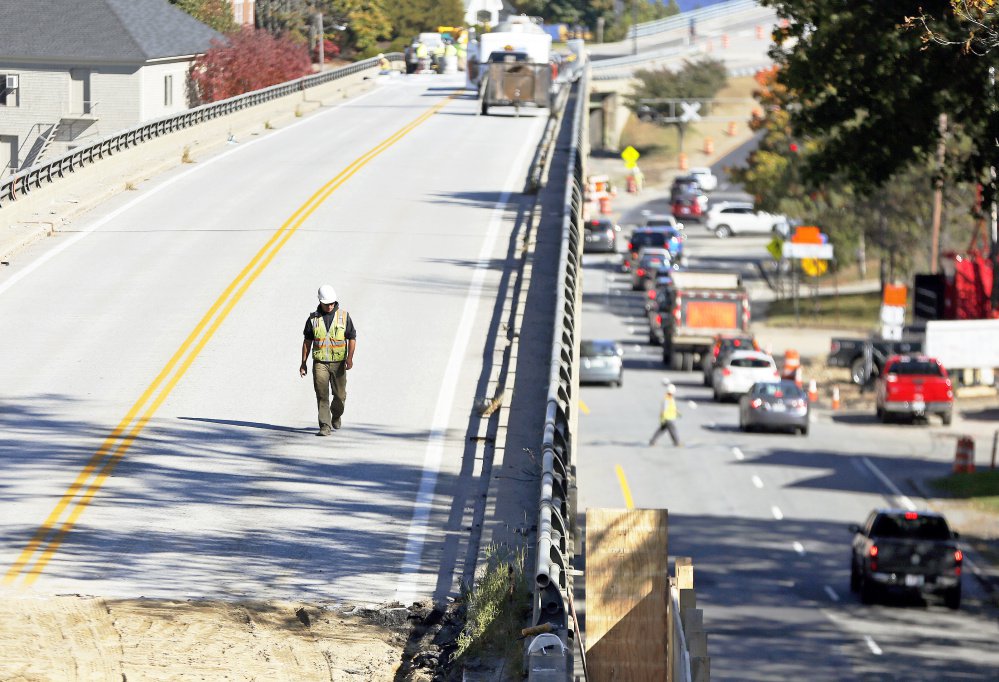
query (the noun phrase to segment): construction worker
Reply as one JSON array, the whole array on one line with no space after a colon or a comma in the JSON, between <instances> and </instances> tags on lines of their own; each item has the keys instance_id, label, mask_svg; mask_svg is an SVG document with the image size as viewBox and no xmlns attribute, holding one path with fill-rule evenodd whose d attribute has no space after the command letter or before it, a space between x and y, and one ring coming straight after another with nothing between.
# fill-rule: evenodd
<instances>
[{"instance_id":1,"label":"construction worker","mask_svg":"<svg viewBox=\"0 0 999 682\"><path fill-rule=\"evenodd\" d=\"M305 324L300 376L304 377L307 373L307 361L310 351L313 359L313 381L317 402L319 427L318 436L327 436L340 427L346 399L346 371L352 368L354 351L356 346L356 331L350 315L339 306L335 290L330 284L324 284L318 289L319 306L309 316Z\"/></svg>"},{"instance_id":2,"label":"construction worker","mask_svg":"<svg viewBox=\"0 0 999 682\"><path fill-rule=\"evenodd\" d=\"M429 64L430 56L428 48L422 41L417 41L415 52L418 62L417 72L429 70Z\"/></svg>"},{"instance_id":3,"label":"construction worker","mask_svg":"<svg viewBox=\"0 0 999 682\"><path fill-rule=\"evenodd\" d=\"M660 413L660 426L649 441L649 446L653 446L664 431L668 431L675 447L681 445L674 421L680 416L675 401L675 386L667 379L663 379L663 383L666 387L662 402Z\"/></svg>"},{"instance_id":4,"label":"construction worker","mask_svg":"<svg viewBox=\"0 0 999 682\"><path fill-rule=\"evenodd\" d=\"M391 72L391 64L384 54L379 53L378 57L379 61L378 60L379 69L380 73L385 74Z\"/></svg>"}]
</instances>

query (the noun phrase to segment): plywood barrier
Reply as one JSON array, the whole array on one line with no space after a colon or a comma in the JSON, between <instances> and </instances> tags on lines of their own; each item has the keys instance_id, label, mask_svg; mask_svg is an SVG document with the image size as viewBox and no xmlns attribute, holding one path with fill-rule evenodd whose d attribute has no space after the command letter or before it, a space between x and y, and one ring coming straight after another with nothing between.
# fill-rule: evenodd
<instances>
[{"instance_id":1,"label":"plywood barrier","mask_svg":"<svg viewBox=\"0 0 999 682\"><path fill-rule=\"evenodd\" d=\"M588 509L586 513L586 629L588 682L624 681L633 682L660 682L667 678L667 604L669 598L668 549L668 512L662 509L621 510L608 509Z\"/></svg>"}]
</instances>

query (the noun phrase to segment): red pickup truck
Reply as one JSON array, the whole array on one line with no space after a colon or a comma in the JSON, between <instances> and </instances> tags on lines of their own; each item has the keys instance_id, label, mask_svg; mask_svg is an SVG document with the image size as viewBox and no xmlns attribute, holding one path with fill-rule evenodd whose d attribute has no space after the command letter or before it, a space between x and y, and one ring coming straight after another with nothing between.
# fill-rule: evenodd
<instances>
[{"instance_id":1,"label":"red pickup truck","mask_svg":"<svg viewBox=\"0 0 999 682\"><path fill-rule=\"evenodd\" d=\"M889 356L876 384L876 411L879 419L885 423L897 416L907 416L911 419L937 413L945 426L951 424L953 411L953 394L952 385L946 371L939 361L924 355L909 354Z\"/></svg>"}]
</instances>

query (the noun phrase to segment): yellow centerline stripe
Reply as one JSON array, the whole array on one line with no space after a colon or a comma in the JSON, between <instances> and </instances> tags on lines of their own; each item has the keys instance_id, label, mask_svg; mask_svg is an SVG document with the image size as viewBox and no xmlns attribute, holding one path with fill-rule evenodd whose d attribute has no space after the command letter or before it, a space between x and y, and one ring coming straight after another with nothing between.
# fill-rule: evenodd
<instances>
[{"instance_id":1,"label":"yellow centerline stripe","mask_svg":"<svg viewBox=\"0 0 999 682\"><path fill-rule=\"evenodd\" d=\"M626 507L628 509L633 509L634 507L632 496L622 467L616 464L615 469L624 498Z\"/></svg>"},{"instance_id":2,"label":"yellow centerline stripe","mask_svg":"<svg viewBox=\"0 0 999 682\"><path fill-rule=\"evenodd\" d=\"M5 575L4 583L12 583L22 574L40 547L44 544L71 503L75 506L67 518L48 542L48 546L27 573L24 584L29 585L36 580L80 516L132 444L251 285L268 266L298 228L342 185L366 165L444 107L455 97L456 93L437 104L357 159L319 189L288 218L221 294L160 372L83 468ZM139 420L133 424L135 417L172 372L186 353L186 358ZM103 460L103 465L93 482L86 484ZM214 316L214 322L205 329Z\"/></svg>"}]
</instances>

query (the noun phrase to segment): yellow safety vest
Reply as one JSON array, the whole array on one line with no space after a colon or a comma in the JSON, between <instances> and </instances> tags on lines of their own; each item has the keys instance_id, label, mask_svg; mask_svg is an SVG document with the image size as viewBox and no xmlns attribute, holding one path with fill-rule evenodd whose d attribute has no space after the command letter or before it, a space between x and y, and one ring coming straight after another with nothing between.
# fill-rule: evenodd
<instances>
[{"instance_id":1,"label":"yellow safety vest","mask_svg":"<svg viewBox=\"0 0 999 682\"><path fill-rule=\"evenodd\" d=\"M313 360L319 362L338 362L345 359L347 351L347 342L345 338L347 315L343 309L338 309L334 315L332 322L332 329L327 330L324 323L323 315L315 312L311 318L314 338L312 349Z\"/></svg>"},{"instance_id":2,"label":"yellow safety vest","mask_svg":"<svg viewBox=\"0 0 999 682\"><path fill-rule=\"evenodd\" d=\"M419 44L416 49L416 56L419 58L426 58L428 55L428 50L426 46L422 44Z\"/></svg>"},{"instance_id":3,"label":"yellow safety vest","mask_svg":"<svg viewBox=\"0 0 999 682\"><path fill-rule=\"evenodd\" d=\"M661 412L661 422L676 420L677 416L677 410L675 400L669 394L665 394L663 401L663 404Z\"/></svg>"}]
</instances>

